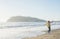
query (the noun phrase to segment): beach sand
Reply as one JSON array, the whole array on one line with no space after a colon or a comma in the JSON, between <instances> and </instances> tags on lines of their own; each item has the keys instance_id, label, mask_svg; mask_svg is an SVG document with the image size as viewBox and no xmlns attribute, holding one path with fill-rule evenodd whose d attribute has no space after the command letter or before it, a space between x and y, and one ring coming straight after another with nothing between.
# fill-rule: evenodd
<instances>
[{"instance_id":1,"label":"beach sand","mask_svg":"<svg viewBox=\"0 0 60 39\"><path fill-rule=\"evenodd\" d=\"M46 33L46 34L35 37L28 38L30 37L22 38L24 39L60 39L60 29L57 30L54 30L49 33Z\"/></svg>"}]
</instances>

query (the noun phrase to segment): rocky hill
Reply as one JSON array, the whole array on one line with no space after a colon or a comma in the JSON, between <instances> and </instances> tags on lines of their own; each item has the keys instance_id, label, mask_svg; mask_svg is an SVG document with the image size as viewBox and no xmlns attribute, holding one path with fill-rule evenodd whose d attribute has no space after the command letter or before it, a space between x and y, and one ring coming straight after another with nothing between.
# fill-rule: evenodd
<instances>
[{"instance_id":1,"label":"rocky hill","mask_svg":"<svg viewBox=\"0 0 60 39\"><path fill-rule=\"evenodd\" d=\"M46 21L41 19L29 17L19 16L13 16L15 17L11 17L10 20L9 18L7 22L44 22Z\"/></svg>"}]
</instances>

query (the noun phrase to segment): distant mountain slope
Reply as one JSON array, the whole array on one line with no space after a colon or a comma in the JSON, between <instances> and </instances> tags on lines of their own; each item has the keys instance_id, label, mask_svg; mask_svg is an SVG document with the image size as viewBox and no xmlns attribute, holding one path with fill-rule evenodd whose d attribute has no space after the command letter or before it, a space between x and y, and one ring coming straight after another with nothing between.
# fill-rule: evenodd
<instances>
[{"instance_id":1,"label":"distant mountain slope","mask_svg":"<svg viewBox=\"0 0 60 39\"><path fill-rule=\"evenodd\" d=\"M9 20L8 18L8 22L44 22L46 21L41 19L29 17L17 16L13 16L15 17L11 17Z\"/></svg>"}]
</instances>

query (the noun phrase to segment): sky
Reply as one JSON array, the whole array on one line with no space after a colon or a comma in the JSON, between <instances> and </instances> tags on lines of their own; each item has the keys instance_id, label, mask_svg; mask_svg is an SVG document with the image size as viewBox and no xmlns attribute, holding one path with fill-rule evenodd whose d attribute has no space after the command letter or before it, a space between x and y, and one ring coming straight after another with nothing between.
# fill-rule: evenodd
<instances>
[{"instance_id":1,"label":"sky","mask_svg":"<svg viewBox=\"0 0 60 39\"><path fill-rule=\"evenodd\" d=\"M15 16L25 16L37 18L47 20L60 20L60 14L59 16L60 12L60 0L0 0L0 22L6 22L10 17Z\"/></svg>"}]
</instances>

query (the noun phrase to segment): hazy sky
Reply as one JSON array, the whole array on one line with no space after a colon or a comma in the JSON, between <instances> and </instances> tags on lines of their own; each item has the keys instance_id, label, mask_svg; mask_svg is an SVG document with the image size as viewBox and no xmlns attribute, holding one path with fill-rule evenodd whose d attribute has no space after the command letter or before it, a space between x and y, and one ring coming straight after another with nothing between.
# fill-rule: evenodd
<instances>
[{"instance_id":1,"label":"hazy sky","mask_svg":"<svg viewBox=\"0 0 60 39\"><path fill-rule=\"evenodd\" d=\"M15 16L28 16L35 17L40 19L49 20L60 20L60 0L0 0L0 22L4 22L8 19L10 18L8 17Z\"/></svg>"}]
</instances>

